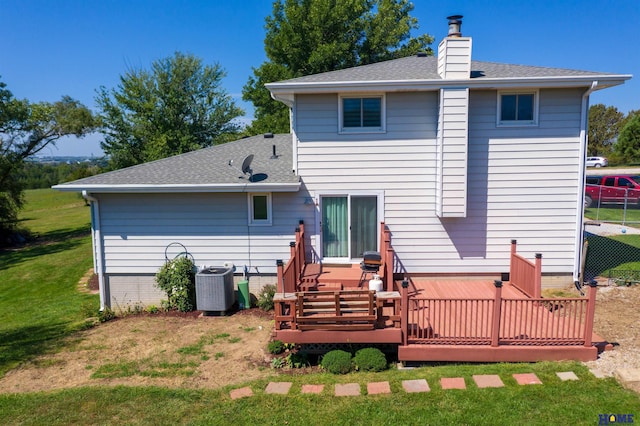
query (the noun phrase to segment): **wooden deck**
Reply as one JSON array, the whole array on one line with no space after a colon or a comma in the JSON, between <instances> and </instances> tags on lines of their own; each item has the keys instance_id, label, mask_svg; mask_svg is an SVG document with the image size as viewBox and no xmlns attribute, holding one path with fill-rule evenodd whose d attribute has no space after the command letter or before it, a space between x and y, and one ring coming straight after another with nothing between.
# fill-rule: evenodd
<instances>
[{"instance_id":1,"label":"wooden deck","mask_svg":"<svg viewBox=\"0 0 640 426\"><path fill-rule=\"evenodd\" d=\"M370 274L363 277L359 264L325 265L309 263L305 258L304 227L302 223L296 230L296 241L291 243L291 257L286 266L278 260L278 283L275 304L275 323L274 338L289 343L307 344L336 343L397 344L399 361L462 361L479 362L556 360L569 359L586 361L595 359L603 340L592 333L596 287L590 288L588 296L581 298L540 298L541 268L541 255L536 255L535 263L516 254L516 242L512 240L510 282L489 279L451 278L436 279L416 278L399 282L393 280L395 259L388 229L381 223L381 243L382 263L380 273L384 291L369 292Z\"/></svg>"}]
</instances>

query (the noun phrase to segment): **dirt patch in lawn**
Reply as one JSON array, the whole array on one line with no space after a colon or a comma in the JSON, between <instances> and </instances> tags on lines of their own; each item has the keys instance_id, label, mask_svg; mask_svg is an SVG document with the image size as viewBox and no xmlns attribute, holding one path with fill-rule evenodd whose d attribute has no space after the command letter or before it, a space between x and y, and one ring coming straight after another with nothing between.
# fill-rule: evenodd
<instances>
[{"instance_id":1,"label":"dirt patch in lawn","mask_svg":"<svg viewBox=\"0 0 640 426\"><path fill-rule=\"evenodd\" d=\"M266 349L272 329L272 315L255 308L227 316L165 315L134 315L108 322L77 334L68 340L63 349L57 353L41 357L7 373L0 381L0 392L31 392L90 385L156 386L178 388L215 388L265 377L273 372L269 367L270 357Z\"/></svg>"},{"instance_id":2,"label":"dirt patch in lawn","mask_svg":"<svg viewBox=\"0 0 640 426\"><path fill-rule=\"evenodd\" d=\"M270 368L271 357L266 348L273 328L273 314L257 309L236 312L226 317L201 317L198 312L185 314L148 314L134 315L108 322L74 335L58 353L40 357L9 372L0 381L0 392L31 392L90 385L159 386L177 388L213 389L269 376L275 371ZM594 329L597 334L614 344L614 350L603 352L597 361L589 362L588 366L612 376L618 368L640 368L640 284L630 287L600 287L598 291ZM572 296L574 291L568 290L566 296ZM295 375L303 371L294 370Z\"/></svg>"},{"instance_id":3,"label":"dirt patch in lawn","mask_svg":"<svg viewBox=\"0 0 640 426\"><path fill-rule=\"evenodd\" d=\"M599 287L597 295L594 328L595 333L603 337L614 346L613 350L603 352L597 361L586 363L591 368L596 369L608 376L613 376L616 370L620 368L640 368L640 285L634 285L629 287L621 286L611 286Z\"/></svg>"}]
</instances>

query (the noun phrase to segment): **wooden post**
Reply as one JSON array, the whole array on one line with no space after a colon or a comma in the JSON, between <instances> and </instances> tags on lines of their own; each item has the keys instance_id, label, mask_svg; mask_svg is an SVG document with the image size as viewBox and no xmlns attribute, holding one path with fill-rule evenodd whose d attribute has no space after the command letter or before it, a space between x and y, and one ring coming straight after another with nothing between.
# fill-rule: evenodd
<instances>
[{"instance_id":1,"label":"wooden post","mask_svg":"<svg viewBox=\"0 0 640 426\"><path fill-rule=\"evenodd\" d=\"M284 267L283 262L282 260L276 260L277 271L277 275L276 292L280 293L284 293L285 292L283 279L283 271Z\"/></svg>"},{"instance_id":2,"label":"wooden post","mask_svg":"<svg viewBox=\"0 0 640 426\"><path fill-rule=\"evenodd\" d=\"M541 298L541 289L542 283L541 285L542 265L541 266L542 258L542 253L536 253L535 258L535 275L534 286L533 293L534 291L533 298Z\"/></svg>"},{"instance_id":3,"label":"wooden post","mask_svg":"<svg viewBox=\"0 0 640 426\"><path fill-rule=\"evenodd\" d=\"M495 290L495 294L491 334L491 346L496 348L499 344L500 321L501 311L501 302L502 298L501 296L503 283L499 280L494 280Z\"/></svg>"},{"instance_id":4,"label":"wooden post","mask_svg":"<svg viewBox=\"0 0 640 426\"><path fill-rule=\"evenodd\" d=\"M385 255L386 257L384 266L385 270L383 271L385 275L384 275L386 291L394 291L394 281L393 276L394 272L393 263L393 251L391 248L387 248Z\"/></svg>"},{"instance_id":5,"label":"wooden post","mask_svg":"<svg viewBox=\"0 0 640 426\"><path fill-rule=\"evenodd\" d=\"M516 254L517 244L517 240L513 239L511 241L510 268L509 277L509 281L513 284L514 274L515 276L514 263L514 255Z\"/></svg>"},{"instance_id":6,"label":"wooden post","mask_svg":"<svg viewBox=\"0 0 640 426\"><path fill-rule=\"evenodd\" d=\"M300 275L299 276L298 265L298 260L296 257L296 242L290 242L290 259L293 263L293 267L294 279L297 281L293 284L294 288L297 288L297 282L298 279ZM298 232L297 229L296 232ZM296 236L297 238L297 233Z\"/></svg>"},{"instance_id":7,"label":"wooden post","mask_svg":"<svg viewBox=\"0 0 640 426\"><path fill-rule=\"evenodd\" d=\"M401 309L401 319L402 341L404 346L406 346L408 342L408 322L409 318L408 311L409 306L408 295L408 288L409 284L406 279L402 281L402 296Z\"/></svg>"},{"instance_id":8,"label":"wooden post","mask_svg":"<svg viewBox=\"0 0 640 426\"><path fill-rule=\"evenodd\" d=\"M304 223L304 221L300 219L299 224L300 234L299 232L300 240L299 242L300 246L299 250L300 256L300 262L303 268L307 263L306 254L305 238Z\"/></svg>"},{"instance_id":9,"label":"wooden post","mask_svg":"<svg viewBox=\"0 0 640 426\"><path fill-rule=\"evenodd\" d=\"M598 283L594 280L589 283L590 288L589 289L588 294L587 309L585 321L585 347L592 347L593 321L594 323L595 306L597 287Z\"/></svg>"}]
</instances>

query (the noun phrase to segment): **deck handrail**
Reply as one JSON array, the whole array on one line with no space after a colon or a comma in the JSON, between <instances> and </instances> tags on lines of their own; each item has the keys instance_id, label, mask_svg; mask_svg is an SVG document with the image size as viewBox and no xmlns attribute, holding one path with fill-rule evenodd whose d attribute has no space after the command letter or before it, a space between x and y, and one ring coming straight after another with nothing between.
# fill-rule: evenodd
<instances>
[{"instance_id":1,"label":"deck handrail","mask_svg":"<svg viewBox=\"0 0 640 426\"><path fill-rule=\"evenodd\" d=\"M535 262L532 262L523 257L516 252L517 241L512 239L511 244L510 269L510 275L509 279L511 284L518 289L531 298L541 298L541 268L542 254L536 253Z\"/></svg>"},{"instance_id":2,"label":"deck handrail","mask_svg":"<svg viewBox=\"0 0 640 426\"><path fill-rule=\"evenodd\" d=\"M536 346L545 345L578 345L591 346L595 305L596 286L592 284L587 298L540 298L518 299L502 298L502 282L496 281L495 298L423 298L409 295L407 288L403 285L402 292L403 308L409 306L403 312L401 323L404 344L453 344L501 346L506 345Z\"/></svg>"},{"instance_id":3,"label":"deck handrail","mask_svg":"<svg viewBox=\"0 0 640 426\"><path fill-rule=\"evenodd\" d=\"M296 291L296 287L307 262L306 255L304 222L301 220L295 230L295 241L290 242L290 257L285 267L280 259L276 262L277 268L277 283L276 288L278 293L288 293Z\"/></svg>"},{"instance_id":4,"label":"deck handrail","mask_svg":"<svg viewBox=\"0 0 640 426\"><path fill-rule=\"evenodd\" d=\"M382 263L380 269L381 276L383 280L383 287L388 291L394 291L394 281L393 277L394 269L393 265L394 255L394 251L391 245L391 232L386 226L384 222L381 222L380 227L380 251Z\"/></svg>"}]
</instances>

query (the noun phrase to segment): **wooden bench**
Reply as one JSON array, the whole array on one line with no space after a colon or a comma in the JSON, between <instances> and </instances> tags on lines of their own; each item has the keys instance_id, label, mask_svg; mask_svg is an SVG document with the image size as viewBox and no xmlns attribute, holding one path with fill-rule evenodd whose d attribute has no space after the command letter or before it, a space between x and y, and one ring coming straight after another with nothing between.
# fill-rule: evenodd
<instances>
[{"instance_id":1,"label":"wooden bench","mask_svg":"<svg viewBox=\"0 0 640 426\"><path fill-rule=\"evenodd\" d=\"M374 297L375 292L370 290L344 290L340 291L297 292L296 315L297 328L301 330L340 330L349 331L370 330L374 328L377 318Z\"/></svg>"}]
</instances>

